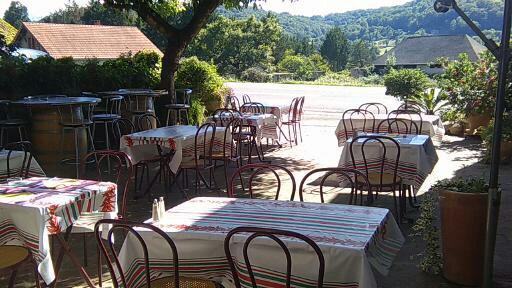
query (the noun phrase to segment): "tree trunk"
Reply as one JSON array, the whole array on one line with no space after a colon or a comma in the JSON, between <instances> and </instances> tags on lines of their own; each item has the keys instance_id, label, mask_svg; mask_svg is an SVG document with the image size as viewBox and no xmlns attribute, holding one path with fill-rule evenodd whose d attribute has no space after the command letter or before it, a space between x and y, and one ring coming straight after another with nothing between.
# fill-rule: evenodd
<instances>
[{"instance_id":1,"label":"tree trunk","mask_svg":"<svg viewBox=\"0 0 512 288\"><path fill-rule=\"evenodd\" d=\"M177 70L179 65L179 61L182 53L184 49L179 47L182 46L176 39L168 39L168 43L163 57L162 58L162 66L161 75L160 88L168 91L168 97L161 97L157 100L157 104L155 108L157 115L164 124L167 115L167 111L165 108L165 104L176 103L175 92L175 78Z\"/></svg>"}]
</instances>

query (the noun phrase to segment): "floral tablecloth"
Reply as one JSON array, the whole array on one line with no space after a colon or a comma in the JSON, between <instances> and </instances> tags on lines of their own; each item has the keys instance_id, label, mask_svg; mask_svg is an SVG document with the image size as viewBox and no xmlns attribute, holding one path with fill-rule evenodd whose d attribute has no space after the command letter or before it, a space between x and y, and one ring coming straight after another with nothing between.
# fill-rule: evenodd
<instances>
[{"instance_id":1,"label":"floral tablecloth","mask_svg":"<svg viewBox=\"0 0 512 288\"><path fill-rule=\"evenodd\" d=\"M134 163L155 158L158 154L157 145L161 147L170 149L176 151L169 165L172 172L176 174L182 161L190 161L194 159L195 149L195 135L199 127L187 125L177 125L158 128L135 133L123 136L120 141L120 150L128 154ZM215 134L213 146L213 151L223 151L224 137L225 128L217 126ZM231 135L229 132L227 138L227 148L231 147ZM198 138L200 145L204 142L203 138L204 132L201 132ZM202 145L198 149L199 153L203 152ZM211 130L209 130L207 135L211 135Z\"/></svg>"},{"instance_id":2,"label":"floral tablecloth","mask_svg":"<svg viewBox=\"0 0 512 288\"><path fill-rule=\"evenodd\" d=\"M231 273L224 252L223 245L226 234L232 229L241 226L252 226L290 230L306 235L319 245L324 255L326 267L323 287L377 287L371 267L383 274L387 273L394 259L404 242L404 238L389 210L381 208L366 207L332 204L323 204L265 200L199 197L188 201L167 211L163 219L153 224L162 229L175 241L180 259L180 276L187 276L213 280L227 287L234 287ZM284 287L283 274L285 270L283 251L267 238L253 244L249 250L251 262L257 271L257 280L260 287ZM292 279L292 287L314 287L318 269L316 254L305 244L289 238L282 238L291 252L293 258ZM134 237L127 237L120 252L121 265L127 276L128 286L133 288L145 286L141 274L143 270L143 252ZM169 259L173 256L163 254L168 248L162 239L140 228L139 233L147 243L152 271L152 278L173 275ZM237 264L244 266L241 247L247 235L241 235L232 239L231 250ZM243 287L251 287L247 281L242 281ZM241 280L247 280L247 275L243 274Z\"/></svg>"},{"instance_id":3,"label":"floral tablecloth","mask_svg":"<svg viewBox=\"0 0 512 288\"><path fill-rule=\"evenodd\" d=\"M112 218L116 216L117 206L117 187L115 183L84 180L35 177L0 185L0 244L23 245L31 250L38 265L38 269L45 283L51 283L55 278L50 251L49 235L63 232L77 220L83 212L104 212L104 218Z\"/></svg>"},{"instance_id":4,"label":"floral tablecloth","mask_svg":"<svg viewBox=\"0 0 512 288\"><path fill-rule=\"evenodd\" d=\"M20 151L12 151L10 156L9 163L9 168L11 177L15 177L19 175L19 172L22 167L24 158L24 152ZM8 151L3 149L0 153L0 182L7 180L8 176L7 165L7 161ZM44 172L33 156L30 163L29 171L28 175L31 177L41 176L45 176ZM28 154L26 162L28 159L30 154Z\"/></svg>"},{"instance_id":5,"label":"floral tablecloth","mask_svg":"<svg viewBox=\"0 0 512 288\"><path fill-rule=\"evenodd\" d=\"M431 137L434 143L440 144L445 133L445 130L442 122L439 116L435 115L421 115L422 128L420 134L427 135ZM351 125L350 120L345 119L345 122L341 118L335 131L335 134L338 140L338 146L342 147L349 138L353 136L353 132L351 129ZM364 123L364 119L359 115L355 115L352 118L352 124L356 130L362 131L364 126L366 127L364 132L387 133L388 131L388 127L385 123L381 127L381 131L376 131L372 131L371 118L366 120L366 126ZM375 130L381 121L388 119L388 114L375 114ZM420 118L416 115L411 115L414 122L420 127ZM348 131L344 131L346 126ZM397 117L406 119L406 117Z\"/></svg>"},{"instance_id":6,"label":"floral tablecloth","mask_svg":"<svg viewBox=\"0 0 512 288\"><path fill-rule=\"evenodd\" d=\"M419 189L427 177L432 171L438 160L437 153L430 137L426 135L398 135L386 134L399 142L400 150L400 155L397 173L402 179L404 184L411 185L415 188L415 192ZM382 148L379 143L368 142L365 146L365 154L370 172L380 172L380 164L382 160ZM397 152L395 146L386 144L385 173L392 173L395 164ZM339 162L339 167L348 168L354 168L350 153L350 145L352 138L345 143ZM361 146L364 139L360 139L353 146L356 169L363 171L365 170L365 166L361 151Z\"/></svg>"}]
</instances>

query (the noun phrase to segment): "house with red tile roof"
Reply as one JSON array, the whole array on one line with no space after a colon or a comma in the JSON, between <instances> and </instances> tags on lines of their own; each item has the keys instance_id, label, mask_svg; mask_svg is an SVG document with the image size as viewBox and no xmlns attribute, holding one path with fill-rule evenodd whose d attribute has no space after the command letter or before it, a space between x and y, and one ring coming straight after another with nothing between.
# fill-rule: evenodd
<instances>
[{"instance_id":1,"label":"house with red tile roof","mask_svg":"<svg viewBox=\"0 0 512 288\"><path fill-rule=\"evenodd\" d=\"M118 58L120 55L130 53L134 54L140 51L154 51L160 55L162 55L161 51L136 27L132 26L79 25L77 24L60 24L28 22L23 22L22 27L16 36L15 41L18 47L40 50L45 52L55 59L70 57L78 61L89 59L105 60Z\"/></svg>"}]
</instances>

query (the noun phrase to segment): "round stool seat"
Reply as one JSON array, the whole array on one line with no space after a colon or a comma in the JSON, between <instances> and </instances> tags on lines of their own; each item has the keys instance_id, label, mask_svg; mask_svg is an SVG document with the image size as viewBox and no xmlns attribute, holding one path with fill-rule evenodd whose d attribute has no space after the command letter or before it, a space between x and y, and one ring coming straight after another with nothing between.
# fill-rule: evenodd
<instances>
[{"instance_id":1,"label":"round stool seat","mask_svg":"<svg viewBox=\"0 0 512 288\"><path fill-rule=\"evenodd\" d=\"M182 104L178 103L176 104L169 104L165 105L166 108L171 109L190 109L190 105L186 104Z\"/></svg>"},{"instance_id":2,"label":"round stool seat","mask_svg":"<svg viewBox=\"0 0 512 288\"><path fill-rule=\"evenodd\" d=\"M3 255L0 258L0 270L8 268L16 265L26 260L29 256L29 250L26 248L21 246L7 245L0 245L0 255Z\"/></svg>"},{"instance_id":3,"label":"round stool seat","mask_svg":"<svg viewBox=\"0 0 512 288\"><path fill-rule=\"evenodd\" d=\"M25 120L21 119L9 119L5 120L0 120L0 126L19 126L27 124L27 122Z\"/></svg>"},{"instance_id":4,"label":"round stool seat","mask_svg":"<svg viewBox=\"0 0 512 288\"><path fill-rule=\"evenodd\" d=\"M121 115L115 114L96 114L92 116L92 120L95 121L111 121L122 118L121 117Z\"/></svg>"}]
</instances>

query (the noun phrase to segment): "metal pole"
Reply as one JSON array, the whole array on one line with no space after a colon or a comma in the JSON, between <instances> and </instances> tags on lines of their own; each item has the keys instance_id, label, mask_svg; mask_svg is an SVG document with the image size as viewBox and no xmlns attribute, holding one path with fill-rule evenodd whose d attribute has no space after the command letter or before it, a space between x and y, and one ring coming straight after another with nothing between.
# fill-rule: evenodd
<instances>
[{"instance_id":1,"label":"metal pole","mask_svg":"<svg viewBox=\"0 0 512 288\"><path fill-rule=\"evenodd\" d=\"M503 27L501 41L499 57L499 72L498 87L495 110L494 128L491 155L491 161L489 185L485 249L484 272L483 287L489 288L493 287L493 273L494 255L496 236L501 196L498 189L499 179L500 152L501 144L502 120L505 104L505 100L507 93L507 79L511 54L510 53L510 43L512 12L512 0L505 0Z\"/></svg>"}]
</instances>

